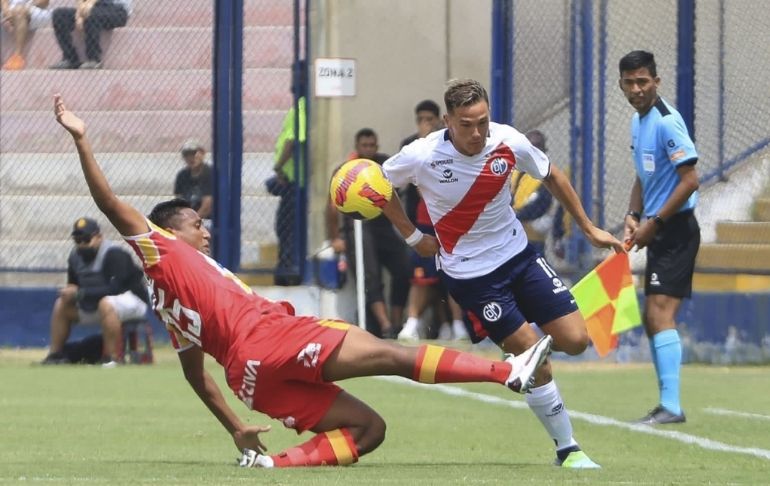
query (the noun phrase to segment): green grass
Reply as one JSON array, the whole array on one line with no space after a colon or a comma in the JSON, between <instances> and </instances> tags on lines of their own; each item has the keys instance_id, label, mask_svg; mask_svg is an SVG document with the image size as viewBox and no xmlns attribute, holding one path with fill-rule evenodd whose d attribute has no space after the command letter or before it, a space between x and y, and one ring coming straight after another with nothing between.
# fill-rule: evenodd
<instances>
[{"instance_id":1,"label":"green grass","mask_svg":"<svg viewBox=\"0 0 770 486\"><path fill-rule=\"evenodd\" d=\"M189 388L171 351L161 350L159 363L151 367L129 366L111 370L85 366L47 367L29 365L43 355L0 350L0 484L280 484L756 484L770 482L770 460L732 452L706 450L696 445L613 426L594 425L575 418L575 435L589 455L604 466L600 471L564 471L549 465L553 458L552 446L543 429L527 409L512 408L372 378L344 382L345 388L371 405L383 415L389 426L385 444L352 467L278 470L244 470L234 466L238 453L227 434ZM712 407L770 416L770 373L767 367L744 368L686 367L683 372L683 397L689 423L667 429L734 446L770 450L770 420L729 417L706 413L705 408ZM652 372L649 366L596 364L578 365L555 363L557 379L569 409L625 421L643 414L657 400ZM259 414L249 412L227 393L232 406L249 423L270 423L274 429L263 438L273 453L306 439ZM467 390L521 402L521 398L494 384L462 385ZM212 361L210 371L223 384L221 369Z\"/></svg>"}]
</instances>

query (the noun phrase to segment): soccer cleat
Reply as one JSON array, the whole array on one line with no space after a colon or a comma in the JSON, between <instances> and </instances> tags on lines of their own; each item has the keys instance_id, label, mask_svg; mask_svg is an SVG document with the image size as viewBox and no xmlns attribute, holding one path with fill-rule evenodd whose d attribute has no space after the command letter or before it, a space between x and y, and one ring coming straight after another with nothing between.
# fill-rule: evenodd
<instances>
[{"instance_id":1,"label":"soccer cleat","mask_svg":"<svg viewBox=\"0 0 770 486\"><path fill-rule=\"evenodd\" d=\"M73 62L67 59L62 59L62 60L49 66L49 69L54 69L59 70L64 69L68 70L69 69L77 69L81 63Z\"/></svg>"},{"instance_id":2,"label":"soccer cleat","mask_svg":"<svg viewBox=\"0 0 770 486\"><path fill-rule=\"evenodd\" d=\"M255 450L244 448L242 457L238 462L239 467L251 467L274 468L274 462L271 457L262 455Z\"/></svg>"},{"instance_id":3,"label":"soccer cleat","mask_svg":"<svg viewBox=\"0 0 770 486\"><path fill-rule=\"evenodd\" d=\"M636 421L637 424L652 425L664 424L683 423L687 421L683 411L679 414L675 414L666 409L662 405L658 405L647 414L647 415Z\"/></svg>"},{"instance_id":4,"label":"soccer cleat","mask_svg":"<svg viewBox=\"0 0 770 486\"><path fill-rule=\"evenodd\" d=\"M553 338L549 335L545 335L532 346L518 356L510 355L504 360L512 365L511 373L505 383L510 389L517 393L525 394L534 383L534 376L535 372L544 362L549 354Z\"/></svg>"},{"instance_id":5,"label":"soccer cleat","mask_svg":"<svg viewBox=\"0 0 770 486\"><path fill-rule=\"evenodd\" d=\"M80 69L91 70L100 69L104 66L103 65L101 61L89 60L90 61L83 62L79 67Z\"/></svg>"},{"instance_id":6,"label":"soccer cleat","mask_svg":"<svg viewBox=\"0 0 770 486\"><path fill-rule=\"evenodd\" d=\"M557 467L576 469L597 469L602 467L594 462L581 450L578 449L568 453L566 457L562 460L558 456L554 463Z\"/></svg>"},{"instance_id":7,"label":"soccer cleat","mask_svg":"<svg viewBox=\"0 0 770 486\"><path fill-rule=\"evenodd\" d=\"M62 352L57 352L53 353L49 353L40 364L45 365L50 365L69 364L70 362L64 355Z\"/></svg>"}]
</instances>

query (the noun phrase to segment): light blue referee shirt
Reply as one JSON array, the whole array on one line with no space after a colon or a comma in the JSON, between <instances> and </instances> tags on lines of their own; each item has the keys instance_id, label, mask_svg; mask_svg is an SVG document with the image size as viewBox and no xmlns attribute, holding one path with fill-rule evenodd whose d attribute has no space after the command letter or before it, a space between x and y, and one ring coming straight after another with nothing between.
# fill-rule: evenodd
<instances>
[{"instance_id":1,"label":"light blue referee shirt","mask_svg":"<svg viewBox=\"0 0 770 486\"><path fill-rule=\"evenodd\" d=\"M643 214L649 217L656 216L681 180L675 169L680 165L696 163L698 156L683 119L678 111L660 97L655 104L644 116L640 117L638 112L633 115L631 127L632 148L636 170L642 185ZM677 212L695 208L699 193L695 191Z\"/></svg>"}]
</instances>

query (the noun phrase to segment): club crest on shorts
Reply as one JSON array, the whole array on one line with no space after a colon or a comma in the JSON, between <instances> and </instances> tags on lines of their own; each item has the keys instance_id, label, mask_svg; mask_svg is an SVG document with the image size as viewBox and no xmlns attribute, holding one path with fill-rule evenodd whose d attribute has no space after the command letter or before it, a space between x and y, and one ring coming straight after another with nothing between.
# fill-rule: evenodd
<instances>
[{"instance_id":1,"label":"club crest on shorts","mask_svg":"<svg viewBox=\"0 0 770 486\"><path fill-rule=\"evenodd\" d=\"M297 363L301 363L307 368L316 367L321 350L321 343L309 343L305 348L300 351L297 357Z\"/></svg>"},{"instance_id":2,"label":"club crest on shorts","mask_svg":"<svg viewBox=\"0 0 770 486\"><path fill-rule=\"evenodd\" d=\"M502 315L502 308L498 303L494 302L490 302L484 306L482 311L484 319L490 322L494 322L500 319Z\"/></svg>"}]
</instances>

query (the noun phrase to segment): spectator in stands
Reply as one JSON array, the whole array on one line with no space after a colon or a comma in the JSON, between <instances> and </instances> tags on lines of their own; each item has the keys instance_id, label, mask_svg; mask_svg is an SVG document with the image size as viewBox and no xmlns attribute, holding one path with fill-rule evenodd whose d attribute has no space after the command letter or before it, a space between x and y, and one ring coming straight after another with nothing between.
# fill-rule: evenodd
<instances>
[{"instance_id":1,"label":"spectator in stands","mask_svg":"<svg viewBox=\"0 0 770 486\"><path fill-rule=\"evenodd\" d=\"M305 99L306 83L306 62L300 61L293 66L294 73L291 91L298 97L297 110L293 104L284 118L281 131L276 141L275 154L274 175L265 182L269 194L281 197L275 219L275 229L279 244L277 265L274 274L274 284L279 285L297 285L302 282L295 248L296 240L303 237L295 233L295 224L297 200L298 194L305 189L304 162L301 158L298 162L299 174L295 174L294 147L296 139L300 142L300 154L302 154L306 137L306 103ZM295 119L298 126L298 137L295 128Z\"/></svg>"},{"instance_id":2,"label":"spectator in stands","mask_svg":"<svg viewBox=\"0 0 770 486\"><path fill-rule=\"evenodd\" d=\"M435 329L430 324L426 330L426 337L437 337L441 339L467 339L468 335L463 321L461 308L447 293L439 279L434 257L422 257L413 250L408 249L412 262L411 271L412 275L407 308L407 320L397 338L403 340L416 341L420 339L421 316L427 308L432 307L434 316L433 322L438 323L439 329ZM401 148L442 128L439 105L431 100L424 100L417 104L415 111L416 133L404 139L401 143ZM435 234L426 206L415 186L409 183L404 196L407 215L414 225L425 233ZM452 325L447 321L451 315Z\"/></svg>"},{"instance_id":3,"label":"spectator in stands","mask_svg":"<svg viewBox=\"0 0 770 486\"><path fill-rule=\"evenodd\" d=\"M202 219L207 220L211 218L213 206L213 176L211 166L205 162L206 151L202 144L195 140L189 139L181 146L181 154L186 166L177 173L174 185L174 193L176 197L187 200Z\"/></svg>"},{"instance_id":4,"label":"spectator in stands","mask_svg":"<svg viewBox=\"0 0 770 486\"><path fill-rule=\"evenodd\" d=\"M100 44L100 35L102 31L109 30L126 25L128 18L131 13L131 0L78 0L76 8L70 7L61 7L54 9L52 16L53 25L57 41L62 51L63 56L62 60L49 67L53 69L101 69L103 65L102 60L102 52ZM82 63L73 43L72 34L73 30L84 31L87 61Z\"/></svg>"},{"instance_id":5,"label":"spectator in stands","mask_svg":"<svg viewBox=\"0 0 770 486\"><path fill-rule=\"evenodd\" d=\"M28 39L29 31L38 29L48 24L51 19L51 13L48 9L49 0L0 0L0 23L14 36L14 52L1 67L5 70L22 70L26 63L22 53Z\"/></svg>"},{"instance_id":6,"label":"spectator in stands","mask_svg":"<svg viewBox=\"0 0 770 486\"><path fill-rule=\"evenodd\" d=\"M144 317L148 308L149 298L142 271L135 263L130 253L125 249L103 238L96 220L83 217L74 222L72 236L76 246L69 255L67 285L61 289L52 311L50 345L49 353L42 364L56 364L68 362L62 350L74 324L100 324L103 336L103 366L113 367L117 364L115 360L119 355L119 345L121 338L121 326L124 321Z\"/></svg>"},{"instance_id":7,"label":"spectator in stands","mask_svg":"<svg viewBox=\"0 0 770 486\"><path fill-rule=\"evenodd\" d=\"M523 172L514 171L512 175L511 188L513 207L517 218L522 222L530 244L541 255L545 255L545 249L546 237L551 229L554 217L549 213L553 200L552 195L540 180L535 179ZM546 153L546 136L538 130L531 130L525 134L532 145Z\"/></svg>"},{"instance_id":8,"label":"spectator in stands","mask_svg":"<svg viewBox=\"0 0 770 486\"><path fill-rule=\"evenodd\" d=\"M374 219L363 222L363 246L364 274L367 309L366 324L369 331L378 337L391 338L396 337L396 326L402 322L404 309L409 291L409 262L407 248L403 240L386 217L382 215ZM353 220L348 217L343 217L342 234L339 230L339 214L330 201L327 205L327 229L332 246L336 252L346 252L348 261L353 272L357 271L355 263L355 244L353 232ZM389 156L378 152L377 134L371 128L363 128L355 134L355 150L349 156L349 160L360 158L369 159L382 164ZM390 276L390 313L386 304L383 279L383 272L386 268Z\"/></svg>"}]
</instances>

